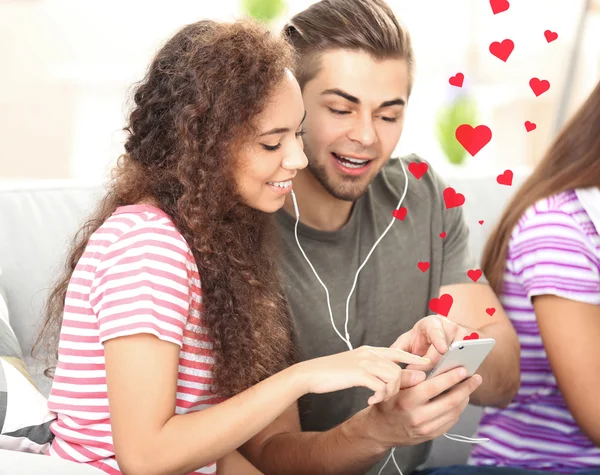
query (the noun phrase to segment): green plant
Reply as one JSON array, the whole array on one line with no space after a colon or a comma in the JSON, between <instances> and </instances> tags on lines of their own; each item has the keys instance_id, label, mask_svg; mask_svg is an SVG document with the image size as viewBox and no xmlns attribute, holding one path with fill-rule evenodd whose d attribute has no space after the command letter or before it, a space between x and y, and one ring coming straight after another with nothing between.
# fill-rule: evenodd
<instances>
[{"instance_id":1,"label":"green plant","mask_svg":"<svg viewBox=\"0 0 600 475\"><path fill-rule=\"evenodd\" d=\"M285 5L285 0L242 0L242 8L246 14L258 20L268 23L275 19L279 15L283 12Z\"/></svg>"},{"instance_id":2,"label":"green plant","mask_svg":"<svg viewBox=\"0 0 600 475\"><path fill-rule=\"evenodd\" d=\"M463 146L458 142L455 136L456 129L463 124L468 124L475 126L477 119L477 110L475 100L466 94L462 94L455 97L453 101L441 109L437 116L436 129L437 140L440 146L450 163L458 165L462 164L467 157L467 153Z\"/></svg>"}]
</instances>

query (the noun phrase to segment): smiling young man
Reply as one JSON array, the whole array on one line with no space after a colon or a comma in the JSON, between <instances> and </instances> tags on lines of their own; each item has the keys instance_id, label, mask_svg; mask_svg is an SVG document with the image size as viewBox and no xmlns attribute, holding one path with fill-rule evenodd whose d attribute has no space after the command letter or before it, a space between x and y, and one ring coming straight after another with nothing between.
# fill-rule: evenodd
<instances>
[{"instance_id":1,"label":"smiling young man","mask_svg":"<svg viewBox=\"0 0 600 475\"><path fill-rule=\"evenodd\" d=\"M345 336L346 306L357 271L387 226L409 180L402 206L407 210L405 218L396 220L361 271L348 305L348 336L354 348L363 345L393 345L437 360L451 342L475 331L482 337L494 337L497 344L475 376L465 380L458 369L423 383L424 373L407 371L402 382L404 389L390 402L367 408L368 392L357 388L330 394L305 397L240 451L266 474L397 474L397 469L387 457L395 446L395 459L405 475L414 471L427 457L431 440L450 430L469 401L479 405L508 406L519 386L519 346L516 334L490 287L482 279L475 284L466 273L477 266L468 251L468 230L460 208L446 209L443 199L444 182L430 167L419 179L407 170L410 163L425 164L418 156L391 158L402 132L412 85L414 61L409 35L382 0L322 0L295 16L284 31L297 50L301 61L300 81L306 112L304 147L309 166L299 172L293 183L299 206L298 241L330 294L332 314L330 318L326 294L295 241L296 213L290 196L277 218L282 244L282 268L295 327L300 360L344 351L348 347L332 327L332 318L340 334ZM429 300L450 293L454 301L448 318L429 315ZM492 319L484 312L489 306L498 309ZM416 266L421 261L431 264L425 273ZM446 394L439 394L461 382Z\"/></svg>"}]
</instances>

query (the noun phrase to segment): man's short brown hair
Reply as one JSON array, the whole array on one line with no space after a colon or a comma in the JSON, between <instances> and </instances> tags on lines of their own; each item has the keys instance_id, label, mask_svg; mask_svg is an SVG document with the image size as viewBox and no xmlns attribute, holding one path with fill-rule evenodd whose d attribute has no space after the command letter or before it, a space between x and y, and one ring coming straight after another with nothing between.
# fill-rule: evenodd
<instances>
[{"instance_id":1,"label":"man's short brown hair","mask_svg":"<svg viewBox=\"0 0 600 475\"><path fill-rule=\"evenodd\" d=\"M414 71L414 55L411 41L408 31L400 23L389 6L382 0L321 0L294 16L284 28L283 33L296 49L300 60L300 67L298 73L298 80L301 88L318 74L320 65L320 53L338 48L354 51L367 51L375 60L392 59L404 59L407 63L409 74L409 94L412 87Z\"/></svg>"}]
</instances>

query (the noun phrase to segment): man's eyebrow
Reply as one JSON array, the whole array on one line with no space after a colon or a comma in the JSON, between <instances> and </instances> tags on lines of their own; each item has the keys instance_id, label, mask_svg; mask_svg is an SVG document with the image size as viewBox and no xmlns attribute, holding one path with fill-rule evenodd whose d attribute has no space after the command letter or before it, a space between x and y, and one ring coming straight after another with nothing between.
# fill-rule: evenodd
<instances>
[{"instance_id":1,"label":"man's eyebrow","mask_svg":"<svg viewBox=\"0 0 600 475\"><path fill-rule=\"evenodd\" d=\"M393 100L382 102L379 107L380 108L391 107L389 106L399 105L403 106L406 104L405 103L404 99L400 98L398 98Z\"/></svg>"},{"instance_id":2,"label":"man's eyebrow","mask_svg":"<svg viewBox=\"0 0 600 475\"><path fill-rule=\"evenodd\" d=\"M259 137L261 137L269 135L281 134L290 132L290 128L275 128L270 130L259 135ZM300 124L301 126L304 122L307 114L305 110L305 112L303 118Z\"/></svg>"},{"instance_id":3,"label":"man's eyebrow","mask_svg":"<svg viewBox=\"0 0 600 475\"><path fill-rule=\"evenodd\" d=\"M337 95L353 103L358 105L361 101L356 97L349 94L339 89L335 88L333 89L329 89L325 90L320 94L323 95Z\"/></svg>"},{"instance_id":4,"label":"man's eyebrow","mask_svg":"<svg viewBox=\"0 0 600 475\"><path fill-rule=\"evenodd\" d=\"M360 105L361 101L356 97L341 90L336 88L332 89L328 89L323 91L320 95L337 95L355 104ZM383 108L398 105L405 106L405 100L401 98L391 100L382 102L378 108Z\"/></svg>"}]
</instances>

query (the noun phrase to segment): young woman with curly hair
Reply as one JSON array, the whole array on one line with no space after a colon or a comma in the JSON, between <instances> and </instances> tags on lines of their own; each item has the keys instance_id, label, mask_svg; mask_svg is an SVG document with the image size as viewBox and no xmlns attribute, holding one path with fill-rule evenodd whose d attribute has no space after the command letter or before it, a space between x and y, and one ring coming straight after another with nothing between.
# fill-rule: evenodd
<instances>
[{"instance_id":1,"label":"young woman with curly hair","mask_svg":"<svg viewBox=\"0 0 600 475\"><path fill-rule=\"evenodd\" d=\"M424 363L421 358L389 348L365 348L293 364L292 328L276 265L272 216L283 204L297 170L306 166L301 139L304 110L299 86L293 75L294 63L291 47L251 22L225 24L203 21L184 27L158 53L135 94L125 149L110 187L95 214L80 231L69 256L66 275L52 291L40 341L51 346L58 359L48 406L58 415L51 428L55 436L48 454L97 467L109 474L259 473L235 450L271 423L301 395L364 386L376 392L368 402L377 403L399 391L401 363Z\"/></svg>"}]
</instances>

